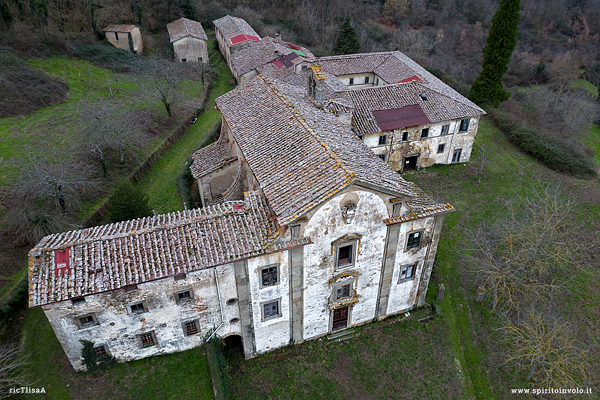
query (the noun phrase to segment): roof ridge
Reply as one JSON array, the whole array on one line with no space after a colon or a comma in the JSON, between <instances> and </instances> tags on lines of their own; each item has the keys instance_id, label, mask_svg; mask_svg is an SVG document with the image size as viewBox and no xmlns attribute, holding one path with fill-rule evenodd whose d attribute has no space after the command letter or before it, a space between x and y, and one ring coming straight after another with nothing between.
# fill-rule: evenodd
<instances>
[{"instance_id":1,"label":"roof ridge","mask_svg":"<svg viewBox=\"0 0 600 400\"><path fill-rule=\"evenodd\" d=\"M348 179L346 183L350 183L357 178L356 173L352 171L344 164L340 158L330 146L316 133L312 127L311 128L299 112L279 91L270 80L266 78L262 73L261 78L270 86L275 94L285 103L287 108L293 113L296 118L313 137L325 148L326 152L344 171L348 175Z\"/></svg>"}]
</instances>

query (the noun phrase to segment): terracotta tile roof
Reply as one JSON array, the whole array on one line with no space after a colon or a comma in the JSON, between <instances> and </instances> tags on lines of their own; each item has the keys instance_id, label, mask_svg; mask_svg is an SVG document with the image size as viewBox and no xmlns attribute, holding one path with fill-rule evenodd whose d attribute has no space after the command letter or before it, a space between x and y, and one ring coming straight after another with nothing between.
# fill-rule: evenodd
<instances>
[{"instance_id":1,"label":"terracotta tile roof","mask_svg":"<svg viewBox=\"0 0 600 400\"><path fill-rule=\"evenodd\" d=\"M192 154L194 161L190 167L190 170L195 180L197 180L223 166L229 161L233 160L234 158L230 156L230 143L219 137L219 140L210 144Z\"/></svg>"},{"instance_id":2,"label":"terracotta tile roof","mask_svg":"<svg viewBox=\"0 0 600 400\"><path fill-rule=\"evenodd\" d=\"M265 64L281 59L286 59L286 65L293 61L289 57L301 57L289 48L287 43L277 38L265 37L259 42L250 43L247 47L238 51L231 55L231 63L232 67L236 72L240 76ZM315 59L309 50L302 48L307 54L306 59ZM285 66L290 68L291 64Z\"/></svg>"},{"instance_id":3,"label":"terracotta tile roof","mask_svg":"<svg viewBox=\"0 0 600 400\"><path fill-rule=\"evenodd\" d=\"M228 16L212 21L215 26L221 33L228 47L231 47L235 44L241 43L244 41L233 43L231 38L241 35L247 35L255 37L260 42L260 37L248 23L243 19L226 15ZM252 40L253 39L247 38L248 39L243 41Z\"/></svg>"},{"instance_id":4,"label":"terracotta tile roof","mask_svg":"<svg viewBox=\"0 0 600 400\"><path fill-rule=\"evenodd\" d=\"M137 26L133 25L110 25L103 29L104 32L130 32Z\"/></svg>"},{"instance_id":5,"label":"terracotta tile roof","mask_svg":"<svg viewBox=\"0 0 600 400\"><path fill-rule=\"evenodd\" d=\"M208 40L207 36L200 22L195 21L185 18L181 18L166 25L169 33L171 43L181 39L189 36L192 37L203 40Z\"/></svg>"},{"instance_id":6,"label":"terracotta tile roof","mask_svg":"<svg viewBox=\"0 0 600 400\"><path fill-rule=\"evenodd\" d=\"M280 231L261 192L249 192L244 201L231 202L206 208L179 212L51 235L44 238L30 253L29 284L29 307L39 306L76 297L118 289L128 285L136 284L227 263L280 249L309 243L311 239L301 238L291 242L279 243ZM55 250L69 248L69 273L57 273L54 266Z\"/></svg>"},{"instance_id":7,"label":"terracotta tile roof","mask_svg":"<svg viewBox=\"0 0 600 400\"><path fill-rule=\"evenodd\" d=\"M336 116L324 110L319 110L305 95L305 90L301 87L269 79L261 75L244 85L218 98L216 103L265 195L280 224L286 225L350 184L363 184L389 190L397 194L412 197L421 195L416 185L405 181L353 134L349 126L340 122ZM429 198L429 203L436 204Z\"/></svg>"},{"instance_id":8,"label":"terracotta tile roof","mask_svg":"<svg viewBox=\"0 0 600 400\"><path fill-rule=\"evenodd\" d=\"M416 105L409 105L399 108L371 111L381 131L386 131L421 125L430 123L430 121L425 114L419 105L415 104Z\"/></svg>"},{"instance_id":9,"label":"terracotta tile roof","mask_svg":"<svg viewBox=\"0 0 600 400\"><path fill-rule=\"evenodd\" d=\"M359 135L373 133L382 131L373 113L374 111L383 110L401 109L407 106L419 106L426 117L432 123L471 117L486 113L477 106L473 107L461 101L457 101L438 91L432 89L422 82L415 81L413 82L364 88L359 90L350 90L345 93L354 105L355 109L353 116L353 129ZM420 96L424 94L424 99ZM406 127L415 125L407 125Z\"/></svg>"}]
</instances>

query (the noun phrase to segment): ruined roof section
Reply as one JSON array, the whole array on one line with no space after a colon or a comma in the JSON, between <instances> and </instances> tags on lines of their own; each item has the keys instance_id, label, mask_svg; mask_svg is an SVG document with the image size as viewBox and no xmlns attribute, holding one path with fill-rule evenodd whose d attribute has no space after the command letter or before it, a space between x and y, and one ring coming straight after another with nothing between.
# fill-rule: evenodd
<instances>
[{"instance_id":1,"label":"ruined roof section","mask_svg":"<svg viewBox=\"0 0 600 400\"><path fill-rule=\"evenodd\" d=\"M29 306L33 307L115 289L227 263L279 249L305 244L310 240L303 237L293 242L278 243L278 227L261 192L249 192L244 201L231 202L206 208L168 214L51 235L44 238L30 253L29 288ZM54 250L63 249L69 247L69 273L56 273L54 262Z\"/></svg>"},{"instance_id":2,"label":"ruined roof section","mask_svg":"<svg viewBox=\"0 0 600 400\"><path fill-rule=\"evenodd\" d=\"M137 26L133 25L110 25L103 29L104 32L130 32Z\"/></svg>"},{"instance_id":3,"label":"ruined roof section","mask_svg":"<svg viewBox=\"0 0 600 400\"><path fill-rule=\"evenodd\" d=\"M166 25L169 33L171 43L189 36L192 37L203 40L208 40L207 36L200 22L195 21L185 18L181 18Z\"/></svg>"},{"instance_id":4,"label":"ruined roof section","mask_svg":"<svg viewBox=\"0 0 600 400\"><path fill-rule=\"evenodd\" d=\"M233 45L245 42L249 40L253 40L260 41L260 37L248 23L243 19L227 15L227 16L221 18L213 21L213 23L223 36L228 47L232 47ZM235 39L237 40L231 40L234 38L241 35L248 35L246 36L242 36L243 40Z\"/></svg>"},{"instance_id":5,"label":"ruined roof section","mask_svg":"<svg viewBox=\"0 0 600 400\"><path fill-rule=\"evenodd\" d=\"M408 106L418 106L429 121L433 123L476 116L485 113L478 107L473 107L463 102L456 101L443 93L431 90L422 82L415 81L413 82L382 86L369 87L358 90L347 91L346 94L355 106L355 111L353 115L353 128L356 134L361 135L385 131L379 125L373 111L401 109ZM412 125L400 124L406 127L419 125L420 124Z\"/></svg>"},{"instance_id":6,"label":"ruined roof section","mask_svg":"<svg viewBox=\"0 0 600 400\"><path fill-rule=\"evenodd\" d=\"M282 225L290 223L312 208L352 183L362 183L411 197L418 196L415 185L405 181L353 134L349 126L339 122L335 115L317 108L307 99L304 88L277 81L271 81L262 75L217 99L217 106L221 111L270 205Z\"/></svg>"},{"instance_id":7,"label":"ruined roof section","mask_svg":"<svg viewBox=\"0 0 600 400\"><path fill-rule=\"evenodd\" d=\"M194 161L190 167L190 170L195 180L197 180L223 166L229 161L233 160L234 158L230 156L230 143L221 137L217 142L214 142L193 153L192 157Z\"/></svg>"},{"instance_id":8,"label":"ruined roof section","mask_svg":"<svg viewBox=\"0 0 600 400\"><path fill-rule=\"evenodd\" d=\"M276 89L260 76L218 98L216 102L231 130L249 166L257 179L280 223L284 225L294 220L301 212L314 206L350 183L353 177L331 150L311 129L305 122L302 117Z\"/></svg>"}]
</instances>

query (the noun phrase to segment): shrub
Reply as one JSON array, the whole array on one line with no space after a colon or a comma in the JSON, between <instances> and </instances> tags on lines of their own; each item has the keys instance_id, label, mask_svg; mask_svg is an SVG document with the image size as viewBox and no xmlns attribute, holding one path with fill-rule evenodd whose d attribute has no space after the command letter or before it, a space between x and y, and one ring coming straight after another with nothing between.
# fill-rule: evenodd
<instances>
[{"instance_id":1,"label":"shrub","mask_svg":"<svg viewBox=\"0 0 600 400\"><path fill-rule=\"evenodd\" d=\"M12 49L0 46L0 117L22 115L30 113L41 107L46 107L64 100L68 92L68 85L62 81L48 75L41 70L32 68L23 60L16 55Z\"/></svg>"},{"instance_id":2,"label":"shrub","mask_svg":"<svg viewBox=\"0 0 600 400\"><path fill-rule=\"evenodd\" d=\"M83 45L76 48L75 52L81 59L86 60L100 67L111 69L117 72L129 72L135 69L137 60L135 55L125 50L116 48L108 44L100 44L96 45Z\"/></svg>"},{"instance_id":3,"label":"shrub","mask_svg":"<svg viewBox=\"0 0 600 400\"><path fill-rule=\"evenodd\" d=\"M116 184L114 191L110 199L107 207L107 211L110 223L112 223L150 216L153 214L148 204L148 196L144 193L140 187L136 187L132 183L125 179L119 179Z\"/></svg>"},{"instance_id":4,"label":"shrub","mask_svg":"<svg viewBox=\"0 0 600 400\"><path fill-rule=\"evenodd\" d=\"M17 311L21 310L25 305L28 299L28 280L24 279L14 291L11 297L0 310L0 319L4 319L13 315Z\"/></svg>"},{"instance_id":5,"label":"shrub","mask_svg":"<svg viewBox=\"0 0 600 400\"><path fill-rule=\"evenodd\" d=\"M567 148L554 139L540 136L536 131L522 126L513 121L510 117L501 112L492 110L488 111L492 119L501 131L506 134L512 143L513 143L523 151L552 169L563 173L567 173L586 178L591 178L597 175L590 160L581 158L571 150Z\"/></svg>"},{"instance_id":6,"label":"shrub","mask_svg":"<svg viewBox=\"0 0 600 400\"><path fill-rule=\"evenodd\" d=\"M108 354L98 357L94 350L94 342L82 339L80 342L83 346L82 351L82 357L84 361L87 371L91 371L104 370L117 364L117 360L113 355Z\"/></svg>"}]
</instances>

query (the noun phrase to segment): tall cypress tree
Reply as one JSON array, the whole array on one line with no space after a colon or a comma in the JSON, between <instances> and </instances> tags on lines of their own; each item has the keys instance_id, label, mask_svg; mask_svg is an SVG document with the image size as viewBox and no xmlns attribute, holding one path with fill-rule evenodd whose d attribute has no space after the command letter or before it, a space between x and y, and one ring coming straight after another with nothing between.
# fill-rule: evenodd
<instances>
[{"instance_id":1,"label":"tall cypress tree","mask_svg":"<svg viewBox=\"0 0 600 400\"><path fill-rule=\"evenodd\" d=\"M501 0L499 7L491 21L492 25L483 52L483 58L482 71L472 86L468 98L477 104L482 105L488 101L497 107L499 103L508 99L510 95L508 91L503 88L501 79L508 68L508 64L517 41L520 5L520 0Z\"/></svg>"},{"instance_id":2,"label":"tall cypress tree","mask_svg":"<svg viewBox=\"0 0 600 400\"><path fill-rule=\"evenodd\" d=\"M357 32L353 28L350 23L351 21L350 17L346 17L342 23L337 37L335 49L334 50L336 54L350 54L357 53L360 49L360 43Z\"/></svg>"}]
</instances>

